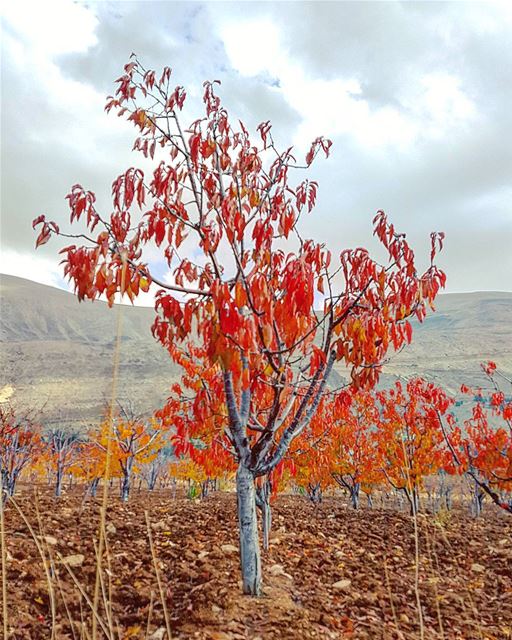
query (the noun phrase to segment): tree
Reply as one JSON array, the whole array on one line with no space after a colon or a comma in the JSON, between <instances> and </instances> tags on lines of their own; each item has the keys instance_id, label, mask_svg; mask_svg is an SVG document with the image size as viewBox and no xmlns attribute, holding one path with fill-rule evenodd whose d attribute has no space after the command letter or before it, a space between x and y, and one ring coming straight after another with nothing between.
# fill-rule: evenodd
<instances>
[{"instance_id":1,"label":"tree","mask_svg":"<svg viewBox=\"0 0 512 640\"><path fill-rule=\"evenodd\" d=\"M16 488L16 484L21 474L26 467L33 462L40 453L41 447L41 437L40 426L34 422L30 414L19 416L11 405L4 403L0 405L0 466L1 482L0 507L7 496L13 496Z\"/></svg>"},{"instance_id":2,"label":"tree","mask_svg":"<svg viewBox=\"0 0 512 640\"><path fill-rule=\"evenodd\" d=\"M154 492L158 481L167 467L169 460L173 458L174 452L172 446L164 446L157 450L153 459L141 466L141 474L147 484L149 490Z\"/></svg>"},{"instance_id":3,"label":"tree","mask_svg":"<svg viewBox=\"0 0 512 640\"><path fill-rule=\"evenodd\" d=\"M148 422L142 420L135 417L127 416L113 416L112 420L107 417L101 424L95 439L95 445L106 454L108 450L110 441L111 463L112 467L109 471L109 476L113 475L114 469L118 469L118 474L121 478L121 500L126 502L129 498L133 473L137 465L146 464L154 460L159 450L167 444L163 437L165 430L160 422L153 418Z\"/></svg>"},{"instance_id":4,"label":"tree","mask_svg":"<svg viewBox=\"0 0 512 640\"><path fill-rule=\"evenodd\" d=\"M332 402L328 402L326 397L321 402L312 420L307 432L303 432L290 446L289 456L293 461L295 469L294 479L297 484L304 489L313 504L319 504L322 500L324 490L333 485L333 478L331 471L333 451L330 440L331 432L333 428Z\"/></svg>"},{"instance_id":5,"label":"tree","mask_svg":"<svg viewBox=\"0 0 512 640\"><path fill-rule=\"evenodd\" d=\"M89 439L81 443L74 462L69 471L76 477L88 483L88 490L91 496L95 497L101 479L109 480L105 478L106 472L106 452L101 448L97 444L94 440L95 433L90 434L93 439ZM113 475L111 470L111 476Z\"/></svg>"},{"instance_id":6,"label":"tree","mask_svg":"<svg viewBox=\"0 0 512 640\"><path fill-rule=\"evenodd\" d=\"M380 405L378 429L377 433L380 443L380 453L382 460L382 472L392 487L403 492L409 503L411 514L416 514L419 509L419 493L424 477L435 474L441 469L446 469L449 464L449 454L446 448L440 421L440 416L444 415L452 402L441 388L420 378L416 378L406 382L405 389L401 382L397 381L393 389L378 392L377 397Z\"/></svg>"},{"instance_id":7,"label":"tree","mask_svg":"<svg viewBox=\"0 0 512 640\"><path fill-rule=\"evenodd\" d=\"M253 142L243 123L233 124L215 91L216 82L204 82L204 113L185 130L181 122L186 93L182 87L170 87L171 70L166 67L159 79L135 57L125 66L115 96L108 98L106 109L126 115L139 131L134 146L147 158L157 158L157 166L148 178L140 168L130 168L113 181L113 213L106 216L97 210L93 193L76 184L68 195L71 222L85 221L86 233L65 233L41 214L32 225L41 226L36 245L45 244L53 234L85 241L62 249L65 275L73 281L79 300L105 295L111 305L117 292L133 299L152 284L157 287L153 333L175 361L183 365L188 379L186 387L207 404L191 399L187 411L196 413L180 423L191 431L185 437L195 437L195 430L216 429L215 436L232 452L237 464L237 492L243 591L249 594L261 593L261 570L256 521L255 478L268 475L282 460L293 440L307 429L328 386L328 380L335 361L349 367L354 385L372 386L379 377L381 364L390 346L397 349L411 340L412 330L407 318L415 314L421 321L446 278L433 262L445 236L432 233L430 267L419 276L411 247L380 210L374 220L374 231L385 251L388 262L379 265L365 249L345 250L335 261L325 246L302 238L299 229L300 216L314 209L318 183L308 178L295 185L291 176L296 169L307 169L320 151L328 156L332 142L322 137L315 139L301 167L291 149L277 150L268 121L258 125L259 143ZM174 278L171 283L160 280L143 252L150 244L159 248ZM168 417L179 421L183 409L175 410L179 388L168 406ZM225 405L225 417L209 420L210 404L216 411L219 398ZM323 296L323 309L316 314L315 294Z\"/></svg>"},{"instance_id":8,"label":"tree","mask_svg":"<svg viewBox=\"0 0 512 640\"><path fill-rule=\"evenodd\" d=\"M512 400L506 397L499 384L499 380L512 387L512 381L499 370L494 362L490 361L481 365L492 387L487 392L480 389L476 391L464 385L460 388L465 395L473 396L474 402L470 418L465 421L465 436L457 426L453 417L448 415L446 424L442 423L443 432L452 458L452 462L461 472L465 472L471 479L474 484L474 506L475 516L480 513L484 496L489 496L493 503L512 514L512 501L510 494L512 490ZM509 495L508 500L504 498L505 493Z\"/></svg>"},{"instance_id":9,"label":"tree","mask_svg":"<svg viewBox=\"0 0 512 640\"><path fill-rule=\"evenodd\" d=\"M78 434L67 432L61 429L54 429L45 435L44 440L46 447L46 452L51 468L55 474L55 496L60 498L62 491L62 482L65 472L71 469L75 463L81 442Z\"/></svg>"},{"instance_id":10,"label":"tree","mask_svg":"<svg viewBox=\"0 0 512 640\"><path fill-rule=\"evenodd\" d=\"M379 422L379 413L375 401L375 395L369 392L359 391L354 394L343 394L333 402L331 410L335 424L331 440L332 455L330 469L333 477L342 488L348 490L353 508L357 509L359 505L360 490L366 493L370 501L373 489L382 479L378 436L376 429Z\"/></svg>"}]
</instances>

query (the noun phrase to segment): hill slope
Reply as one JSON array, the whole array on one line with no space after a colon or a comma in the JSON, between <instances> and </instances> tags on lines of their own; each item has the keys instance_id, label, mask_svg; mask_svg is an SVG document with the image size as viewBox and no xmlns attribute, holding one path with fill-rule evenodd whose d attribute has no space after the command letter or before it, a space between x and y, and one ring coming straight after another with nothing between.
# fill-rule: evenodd
<instances>
[{"instance_id":1,"label":"hill slope","mask_svg":"<svg viewBox=\"0 0 512 640\"><path fill-rule=\"evenodd\" d=\"M79 303L75 296L67 292L19 278L2 275L0 279L0 328L1 372L0 385L11 384L16 388L14 399L23 406L44 407L46 422L63 426L80 426L97 421L112 394L112 377L118 313L100 301ZM151 308L121 306L121 335L120 360L117 395L124 405L130 404L136 412L147 412L164 402L171 382L178 377L179 371L152 335L150 329L155 314Z\"/></svg>"},{"instance_id":2,"label":"hill slope","mask_svg":"<svg viewBox=\"0 0 512 640\"><path fill-rule=\"evenodd\" d=\"M118 314L101 301L79 303L71 293L3 274L0 278L0 387L8 383L15 387L15 400L20 406L44 407L45 422L56 425L80 427L97 421L104 405L111 397L113 363ZM412 345L391 357L385 368L382 384L388 385L398 376L423 375L442 385L450 392L457 393L461 383L476 385L483 382L479 367L481 361L493 359L512 376L512 293L483 292L466 294L446 294L439 298L436 313L429 316L422 325L415 325ZM119 374L117 396L124 405L130 404L137 413L148 412L164 403L170 385L179 375L179 371L151 335L150 327L155 313L149 308L123 306L121 313L122 324Z\"/></svg>"}]
</instances>

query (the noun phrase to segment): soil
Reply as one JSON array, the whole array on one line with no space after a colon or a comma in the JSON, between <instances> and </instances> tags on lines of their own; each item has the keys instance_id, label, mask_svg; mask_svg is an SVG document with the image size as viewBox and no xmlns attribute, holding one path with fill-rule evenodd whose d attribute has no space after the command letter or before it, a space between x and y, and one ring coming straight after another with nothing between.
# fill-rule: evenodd
<instances>
[{"instance_id":1,"label":"soil","mask_svg":"<svg viewBox=\"0 0 512 640\"><path fill-rule=\"evenodd\" d=\"M110 637L100 630L104 624L113 639L166 639L162 596L166 605L173 638L274 640L281 639L341 639L504 640L512 638L512 518L488 507L482 518L474 520L461 508L435 516L417 517L419 550L418 585L415 589L415 529L412 517L394 510L364 509L354 513L341 498L328 498L315 507L302 496L279 496L273 507L273 529L269 551L263 553L264 595L258 599L240 595L235 495L217 492L200 501L171 497L169 491L135 493L126 505L111 497L107 515L107 552L102 563L105 568L103 586L107 608L101 606L98 638ZM96 570L95 541L99 523L100 499L85 499L78 487L57 500L45 489L39 489L36 501L33 491L25 487L15 501L23 515L11 503L5 508L6 572L9 638L13 640L90 639L93 613L86 599L93 600ZM161 585L161 596L149 544L144 510L148 513ZM418 599L421 604L422 622L420 626ZM52 622L52 599L55 611Z\"/></svg>"}]
</instances>

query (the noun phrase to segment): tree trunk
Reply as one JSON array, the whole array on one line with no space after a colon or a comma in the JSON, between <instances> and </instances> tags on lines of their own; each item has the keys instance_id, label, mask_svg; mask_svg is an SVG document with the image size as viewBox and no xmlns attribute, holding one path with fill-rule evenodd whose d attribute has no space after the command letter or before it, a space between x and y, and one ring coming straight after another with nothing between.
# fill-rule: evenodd
<instances>
[{"instance_id":1,"label":"tree trunk","mask_svg":"<svg viewBox=\"0 0 512 640\"><path fill-rule=\"evenodd\" d=\"M121 499L123 502L127 502L129 498L130 488L130 479L129 474L125 474L123 477L122 481L121 492Z\"/></svg>"},{"instance_id":2,"label":"tree trunk","mask_svg":"<svg viewBox=\"0 0 512 640\"><path fill-rule=\"evenodd\" d=\"M249 595L261 595L261 565L257 523L255 486L252 472L241 463L237 469L236 479L237 499L240 542L240 559L242 575L243 593Z\"/></svg>"},{"instance_id":3,"label":"tree trunk","mask_svg":"<svg viewBox=\"0 0 512 640\"><path fill-rule=\"evenodd\" d=\"M410 508L410 515L413 516L418 515L420 506L419 501L419 492L417 487L413 487L411 491L408 490L407 487L404 487L404 492L408 500Z\"/></svg>"},{"instance_id":4,"label":"tree trunk","mask_svg":"<svg viewBox=\"0 0 512 640\"><path fill-rule=\"evenodd\" d=\"M7 491L9 496L13 498L16 489L16 485L18 477L18 473L17 472L13 472L10 477L7 486Z\"/></svg>"},{"instance_id":5,"label":"tree trunk","mask_svg":"<svg viewBox=\"0 0 512 640\"><path fill-rule=\"evenodd\" d=\"M62 487L63 473L62 469L58 466L56 476L55 495L56 497L60 497L62 493Z\"/></svg>"},{"instance_id":6,"label":"tree trunk","mask_svg":"<svg viewBox=\"0 0 512 640\"><path fill-rule=\"evenodd\" d=\"M452 491L451 487L446 487L445 491L444 492L444 503L447 510L451 510L452 506Z\"/></svg>"},{"instance_id":7,"label":"tree trunk","mask_svg":"<svg viewBox=\"0 0 512 640\"><path fill-rule=\"evenodd\" d=\"M149 491L154 491L158 477L158 473L157 473L156 469L151 469L149 478L148 487Z\"/></svg>"},{"instance_id":8,"label":"tree trunk","mask_svg":"<svg viewBox=\"0 0 512 640\"><path fill-rule=\"evenodd\" d=\"M352 506L354 509L358 509L359 505L359 501L360 485L359 483L353 483L355 484L351 487L350 494Z\"/></svg>"},{"instance_id":9,"label":"tree trunk","mask_svg":"<svg viewBox=\"0 0 512 640\"><path fill-rule=\"evenodd\" d=\"M94 478L91 483L90 488L90 494L92 498L96 497L97 489L99 484L100 478Z\"/></svg>"},{"instance_id":10,"label":"tree trunk","mask_svg":"<svg viewBox=\"0 0 512 640\"><path fill-rule=\"evenodd\" d=\"M269 542L272 520L272 516L270 502L270 498L272 490L270 481L266 480L263 485L257 488L256 493L256 505L261 509L262 525L263 548L266 552L269 548Z\"/></svg>"},{"instance_id":11,"label":"tree trunk","mask_svg":"<svg viewBox=\"0 0 512 640\"><path fill-rule=\"evenodd\" d=\"M320 483L309 483L308 488L308 492L309 498L313 504L317 505L322 502L322 491Z\"/></svg>"},{"instance_id":12,"label":"tree trunk","mask_svg":"<svg viewBox=\"0 0 512 640\"><path fill-rule=\"evenodd\" d=\"M477 481L474 479L473 496L473 516L476 518L480 516L482 512L483 506L483 502L485 494L480 488Z\"/></svg>"}]
</instances>

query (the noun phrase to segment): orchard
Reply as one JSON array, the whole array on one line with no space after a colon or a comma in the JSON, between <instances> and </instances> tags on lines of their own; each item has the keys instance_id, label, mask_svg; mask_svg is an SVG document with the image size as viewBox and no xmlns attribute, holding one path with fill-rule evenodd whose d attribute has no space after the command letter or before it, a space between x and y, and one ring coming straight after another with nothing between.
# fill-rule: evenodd
<instances>
[{"instance_id":1,"label":"orchard","mask_svg":"<svg viewBox=\"0 0 512 640\"><path fill-rule=\"evenodd\" d=\"M328 247L303 236L303 216L313 216L318 188L313 166L329 157L332 142L318 136L303 159L290 147L281 149L275 144L270 122L261 122L254 134L223 107L218 82L204 82L202 108L191 123L183 120L188 108L186 89L173 85L170 67L157 74L132 56L105 108L130 121L135 129L134 148L153 169L128 168L113 181L111 210L99 211L94 192L76 183L67 196L71 226L64 230L41 214L33 221L39 247L55 237L67 239L61 252L64 272L80 301L106 299L110 305L124 297L134 302L141 292L154 291L155 317L150 331L182 371L181 379L170 386L168 400L150 416L138 417L109 405L94 428L79 434L45 429L43 416L21 416L5 403L0 412L0 461L5 518L14 510L17 483L49 486L56 497L79 491L85 500L101 502L95 547L97 567L94 592L88 596L93 614L92 637L114 637L98 616L109 570L102 556L108 552L108 512L117 492L123 504L157 492L171 508L176 501L192 501L195 509L225 493L235 492L238 535L229 542L239 550L242 593L250 597L265 594L260 536L263 542L263 557L269 557L276 520L274 510L281 496L302 502L312 518L329 504L346 503L352 518L394 511L414 520L416 535L416 596L419 588L418 519L453 511L497 519L505 531L512 508L512 416L511 383L493 362L484 363L489 389L462 389L471 417L462 423L453 414L454 397L423 377L397 381L390 389L378 385L385 359L411 343L414 325L430 314L447 278L437 264L445 234L434 231L426 241L425 254L418 261L403 232L380 210L372 219L380 262L363 246L333 254ZM169 613L164 605L166 576L154 562L166 632L170 638ZM292 520L281 525L298 535L302 525ZM344 386L337 386L333 370L344 372ZM421 638L425 623L420 602L418 607ZM344 631L330 637L351 637L348 623ZM163 262L170 277L160 277ZM417 261L429 264L421 274ZM490 505L482 515L484 499Z\"/></svg>"}]
</instances>

